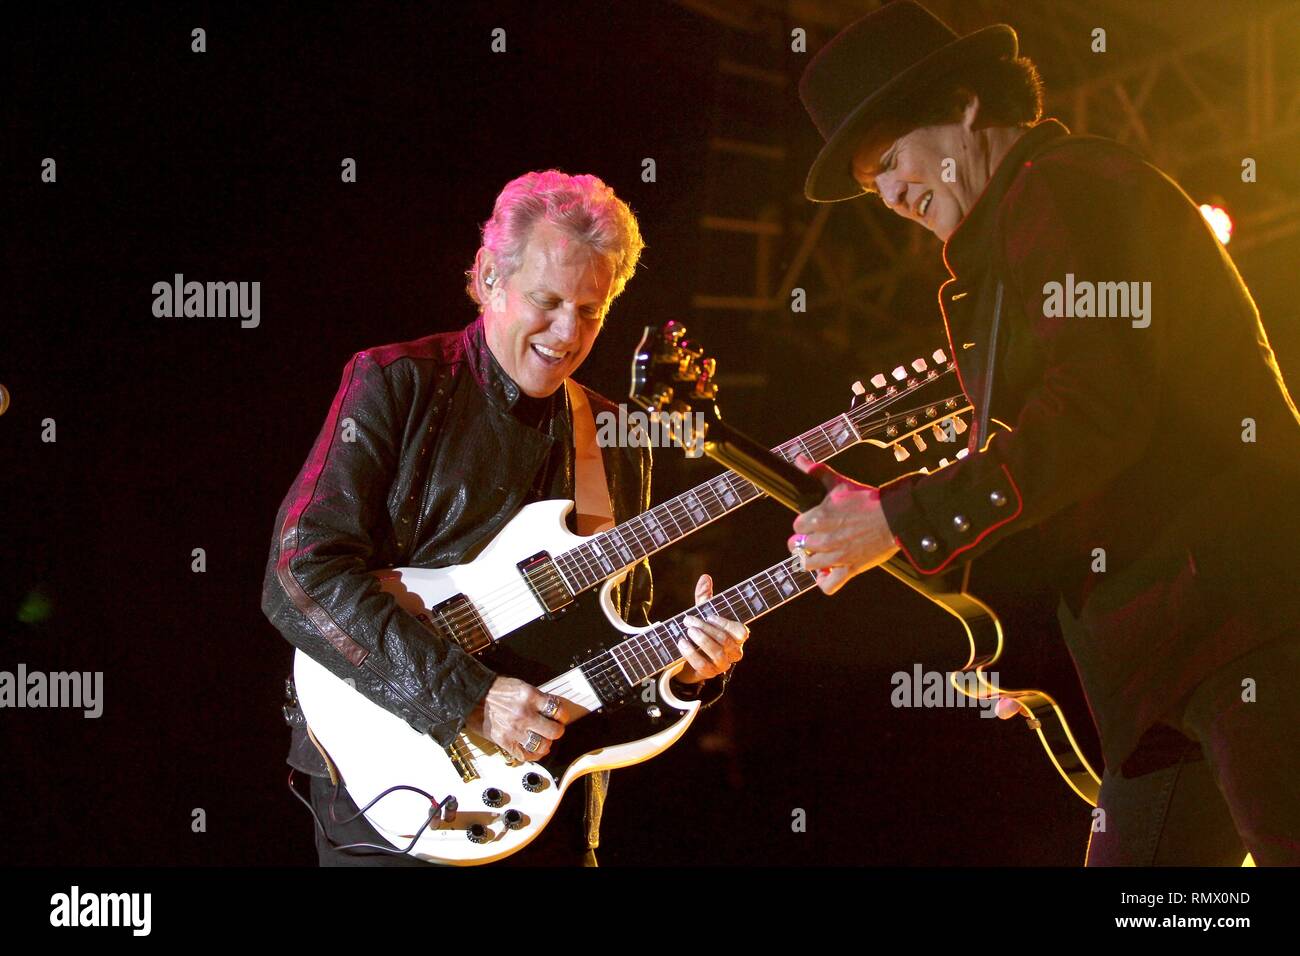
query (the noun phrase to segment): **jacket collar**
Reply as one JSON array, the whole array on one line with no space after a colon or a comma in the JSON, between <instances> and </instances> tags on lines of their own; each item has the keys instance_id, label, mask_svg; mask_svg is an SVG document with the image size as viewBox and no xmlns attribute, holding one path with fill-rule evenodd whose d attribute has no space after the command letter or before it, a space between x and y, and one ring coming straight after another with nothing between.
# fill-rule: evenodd
<instances>
[{"instance_id":1,"label":"jacket collar","mask_svg":"<svg viewBox=\"0 0 1300 956\"><path fill-rule=\"evenodd\" d=\"M988 261L994 240L993 233L997 212L1003 197L1015 179L1030 162L1030 157L1053 140L1069 134L1069 130L1057 120L1047 119L1028 129L1006 154L973 207L945 244L943 252L945 263L953 276L960 276L979 269Z\"/></svg>"},{"instance_id":2,"label":"jacket collar","mask_svg":"<svg viewBox=\"0 0 1300 956\"><path fill-rule=\"evenodd\" d=\"M506 411L512 410L521 393L519 387L501 367L486 342L483 316L480 314L465 330L466 354L475 378L482 390L494 404Z\"/></svg>"},{"instance_id":3,"label":"jacket collar","mask_svg":"<svg viewBox=\"0 0 1300 956\"><path fill-rule=\"evenodd\" d=\"M465 345L468 362L476 381L490 403L507 413L514 413L523 393L519 387L500 365L486 341L483 317L481 313L464 331ZM562 386L556 393L563 393L556 401L556 395L551 395L551 403L543 421L539 425L540 430L553 432L554 428L548 425L560 411L567 411L568 406L566 389Z\"/></svg>"}]
</instances>

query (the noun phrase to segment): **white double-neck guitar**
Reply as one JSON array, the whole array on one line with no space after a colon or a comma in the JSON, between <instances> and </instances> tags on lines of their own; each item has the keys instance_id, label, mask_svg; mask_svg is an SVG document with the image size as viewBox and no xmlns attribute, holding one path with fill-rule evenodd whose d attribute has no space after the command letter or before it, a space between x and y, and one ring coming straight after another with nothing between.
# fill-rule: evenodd
<instances>
[{"instance_id":1,"label":"white double-neck guitar","mask_svg":"<svg viewBox=\"0 0 1300 956\"><path fill-rule=\"evenodd\" d=\"M513 853L539 835L569 784L584 774L647 760L680 738L699 706L673 697L668 679L677 669L675 643L680 617L640 630L618 617L610 592L638 562L764 494L751 482L729 471L603 533L579 538L564 523L572 501L545 501L525 506L471 562L444 569L401 568L375 572L384 590L439 635L480 656L495 672L522 679L572 700L590 713L572 725L544 761L515 767L493 744L465 732L447 749L370 700L302 651L295 653L294 673L298 699L312 734L329 755L354 801L363 808L393 787L406 788L391 792L366 810L366 819L396 847L428 860L462 864L486 863ZM955 367L941 351L931 357L871 378L874 392L858 386L855 407L773 450L789 462L799 454L821 462L865 441L906 458L905 438L923 449L925 431L938 441L951 441L966 428L967 403L956 382ZM747 622L812 587L814 581L786 561L713 598L703 610ZM684 374L695 374L692 355L678 344ZM649 703L641 696L656 686Z\"/></svg>"}]
</instances>

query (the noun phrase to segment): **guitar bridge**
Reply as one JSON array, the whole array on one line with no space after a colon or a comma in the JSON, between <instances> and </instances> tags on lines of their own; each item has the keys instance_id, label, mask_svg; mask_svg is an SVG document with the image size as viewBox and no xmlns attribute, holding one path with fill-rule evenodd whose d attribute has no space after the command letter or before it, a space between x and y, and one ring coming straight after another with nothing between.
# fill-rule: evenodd
<instances>
[{"instance_id":1,"label":"guitar bridge","mask_svg":"<svg viewBox=\"0 0 1300 956\"><path fill-rule=\"evenodd\" d=\"M445 750L453 766L460 775L463 782L468 783L480 778L466 745L463 735L459 735Z\"/></svg>"}]
</instances>

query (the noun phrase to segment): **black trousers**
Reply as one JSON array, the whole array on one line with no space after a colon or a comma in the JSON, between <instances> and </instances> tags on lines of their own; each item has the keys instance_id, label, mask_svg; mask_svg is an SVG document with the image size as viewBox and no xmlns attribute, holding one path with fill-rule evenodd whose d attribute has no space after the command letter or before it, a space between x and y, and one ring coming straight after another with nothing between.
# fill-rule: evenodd
<instances>
[{"instance_id":1,"label":"black trousers","mask_svg":"<svg viewBox=\"0 0 1300 956\"><path fill-rule=\"evenodd\" d=\"M320 866L408 866L423 867L438 866L405 854L385 853L378 850L337 850L338 845L365 843L386 847L387 842L363 816L342 824L359 811L344 787L339 787L336 800L333 785L328 778L311 777L310 797L312 805L325 828L325 835L315 828L316 844ZM547 828L526 847L492 866L571 866L594 865L594 853L588 853L583 836L585 782L574 784L564 798Z\"/></svg>"},{"instance_id":2,"label":"black trousers","mask_svg":"<svg viewBox=\"0 0 1300 956\"><path fill-rule=\"evenodd\" d=\"M1190 693L1182 710L1144 737L1144 762L1155 767L1135 774L1127 761L1130 777L1105 770L1086 858L1087 866L1239 866L1249 850L1257 865L1300 865L1300 636L1267 643L1220 669Z\"/></svg>"}]
</instances>

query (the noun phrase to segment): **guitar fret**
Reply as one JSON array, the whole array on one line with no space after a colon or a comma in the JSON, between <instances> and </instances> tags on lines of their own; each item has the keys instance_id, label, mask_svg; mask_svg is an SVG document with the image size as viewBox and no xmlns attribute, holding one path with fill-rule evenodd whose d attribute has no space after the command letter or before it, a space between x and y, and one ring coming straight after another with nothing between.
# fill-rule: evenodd
<instances>
[{"instance_id":1,"label":"guitar fret","mask_svg":"<svg viewBox=\"0 0 1300 956\"><path fill-rule=\"evenodd\" d=\"M842 422L846 433L851 433L839 447L843 447L852 441L857 441L861 440L861 434L847 414L842 414L836 420Z\"/></svg>"},{"instance_id":2,"label":"guitar fret","mask_svg":"<svg viewBox=\"0 0 1300 956\"><path fill-rule=\"evenodd\" d=\"M645 642L634 638L631 642L636 658L643 666L643 673L638 677L639 682L659 671L660 663L656 660L652 660Z\"/></svg>"},{"instance_id":3,"label":"guitar fret","mask_svg":"<svg viewBox=\"0 0 1300 956\"><path fill-rule=\"evenodd\" d=\"M650 528L650 533L652 541L657 545L661 547L667 543L668 538L661 525L656 515L652 512L646 516L645 522ZM659 511L657 507L654 511Z\"/></svg>"},{"instance_id":4,"label":"guitar fret","mask_svg":"<svg viewBox=\"0 0 1300 956\"><path fill-rule=\"evenodd\" d=\"M644 646L648 648L649 653L653 655L653 659L656 663L655 673L671 665L675 661L675 656L667 653L659 640L653 634L646 634L639 638Z\"/></svg>"},{"instance_id":5,"label":"guitar fret","mask_svg":"<svg viewBox=\"0 0 1300 956\"><path fill-rule=\"evenodd\" d=\"M710 487L714 489L714 493L724 507L731 508L738 500L736 495L731 487L726 475L722 475L710 482Z\"/></svg>"},{"instance_id":6,"label":"guitar fret","mask_svg":"<svg viewBox=\"0 0 1300 956\"><path fill-rule=\"evenodd\" d=\"M659 648L659 653L667 659L667 664L670 665L681 659L681 655L676 646L676 642L665 627L657 627L651 632Z\"/></svg>"},{"instance_id":7,"label":"guitar fret","mask_svg":"<svg viewBox=\"0 0 1300 956\"><path fill-rule=\"evenodd\" d=\"M673 502L669 501L662 507L665 517L672 521L677 530L677 537L683 536L686 533L682 531L681 526L678 522L676 516L673 514L671 506Z\"/></svg>"},{"instance_id":8,"label":"guitar fret","mask_svg":"<svg viewBox=\"0 0 1300 956\"><path fill-rule=\"evenodd\" d=\"M710 516L694 492L689 492L686 497L687 504L689 505L689 513L697 527L709 520Z\"/></svg>"},{"instance_id":9,"label":"guitar fret","mask_svg":"<svg viewBox=\"0 0 1300 956\"><path fill-rule=\"evenodd\" d=\"M588 588L591 584L591 572L589 563L582 551L581 546L569 552L572 557L575 569L580 578L581 588Z\"/></svg>"},{"instance_id":10,"label":"guitar fret","mask_svg":"<svg viewBox=\"0 0 1300 956\"><path fill-rule=\"evenodd\" d=\"M625 566L635 564L638 559L633 553L631 549L626 543L621 533L615 528L605 534L614 543L616 551L623 560Z\"/></svg>"},{"instance_id":11,"label":"guitar fret","mask_svg":"<svg viewBox=\"0 0 1300 956\"><path fill-rule=\"evenodd\" d=\"M632 673L626 663L626 650L622 644L613 646L610 650L610 656L622 672L625 680L630 684L640 683L638 679L634 678Z\"/></svg>"},{"instance_id":12,"label":"guitar fret","mask_svg":"<svg viewBox=\"0 0 1300 956\"><path fill-rule=\"evenodd\" d=\"M613 564L605 554L599 543L599 539L593 539L587 546L595 556L598 564L604 571L606 576L613 574L616 569Z\"/></svg>"},{"instance_id":13,"label":"guitar fret","mask_svg":"<svg viewBox=\"0 0 1300 956\"><path fill-rule=\"evenodd\" d=\"M791 597L796 591L796 586L789 576L784 565L780 565L774 573L777 588L784 597Z\"/></svg>"}]
</instances>

